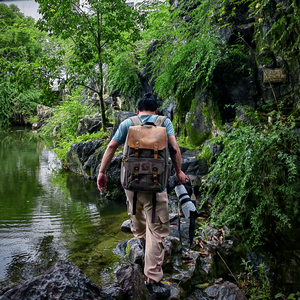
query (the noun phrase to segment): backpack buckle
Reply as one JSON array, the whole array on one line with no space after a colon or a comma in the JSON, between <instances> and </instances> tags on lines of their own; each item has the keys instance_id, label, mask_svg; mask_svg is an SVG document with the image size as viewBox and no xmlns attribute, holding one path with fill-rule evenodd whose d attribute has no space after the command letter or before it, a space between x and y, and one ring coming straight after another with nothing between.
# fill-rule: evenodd
<instances>
[{"instance_id":1,"label":"backpack buckle","mask_svg":"<svg viewBox=\"0 0 300 300\"><path fill-rule=\"evenodd\" d=\"M153 170L153 176L154 184L157 185L158 181L158 175L157 177L158 171L157 167L154 167Z\"/></svg>"},{"instance_id":2,"label":"backpack buckle","mask_svg":"<svg viewBox=\"0 0 300 300\"><path fill-rule=\"evenodd\" d=\"M135 167L134 170L134 179L137 184L139 180L138 181L139 168L137 167Z\"/></svg>"},{"instance_id":3,"label":"backpack buckle","mask_svg":"<svg viewBox=\"0 0 300 300\"><path fill-rule=\"evenodd\" d=\"M158 142L154 143L154 159L157 159L158 157L158 143L156 143Z\"/></svg>"},{"instance_id":4,"label":"backpack buckle","mask_svg":"<svg viewBox=\"0 0 300 300\"><path fill-rule=\"evenodd\" d=\"M135 157L138 157L139 155L139 142L136 142L135 145Z\"/></svg>"}]
</instances>

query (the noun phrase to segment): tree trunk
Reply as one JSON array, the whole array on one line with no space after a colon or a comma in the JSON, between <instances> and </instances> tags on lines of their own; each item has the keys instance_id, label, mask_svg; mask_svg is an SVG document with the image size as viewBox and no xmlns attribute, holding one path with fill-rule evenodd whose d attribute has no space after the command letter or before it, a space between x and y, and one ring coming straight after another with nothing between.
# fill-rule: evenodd
<instances>
[{"instance_id":1,"label":"tree trunk","mask_svg":"<svg viewBox=\"0 0 300 300\"><path fill-rule=\"evenodd\" d=\"M106 125L105 108L103 96L103 79L101 75L101 83L99 84L98 95L99 99L100 111L102 122L102 127L104 132L106 132L106 128L107 124ZM102 70L101 71L102 73Z\"/></svg>"},{"instance_id":2,"label":"tree trunk","mask_svg":"<svg viewBox=\"0 0 300 300\"><path fill-rule=\"evenodd\" d=\"M100 15L98 8L97 10L97 18L98 30L98 34L96 40L96 45L98 52L98 65L99 69L100 79L98 83L98 94L99 98L100 110L102 122L102 127L104 132L106 132L106 126L105 109L103 97L103 75L101 51L102 50L101 45L101 40L102 20L102 14Z\"/></svg>"}]
</instances>

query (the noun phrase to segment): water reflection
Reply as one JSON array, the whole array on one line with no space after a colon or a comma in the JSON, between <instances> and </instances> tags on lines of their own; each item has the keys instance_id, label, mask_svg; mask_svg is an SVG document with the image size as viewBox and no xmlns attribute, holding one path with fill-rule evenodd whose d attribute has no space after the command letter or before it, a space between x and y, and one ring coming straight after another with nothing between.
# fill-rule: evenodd
<instances>
[{"instance_id":1,"label":"water reflection","mask_svg":"<svg viewBox=\"0 0 300 300\"><path fill-rule=\"evenodd\" d=\"M125 203L111 203L105 205L99 201L99 194L95 183L64 171L55 157L50 144L36 140L33 135L15 129L13 132L0 133L0 169L2 173L0 179L0 296L10 286L15 286L26 280L43 272L54 262L58 259L70 259L80 267L96 284L108 284L111 279L108 269L119 266L118 259L111 254L111 249L115 247L117 243L129 237L119 230L121 224L127 217ZM106 274L102 279L100 274Z\"/></svg>"}]
</instances>

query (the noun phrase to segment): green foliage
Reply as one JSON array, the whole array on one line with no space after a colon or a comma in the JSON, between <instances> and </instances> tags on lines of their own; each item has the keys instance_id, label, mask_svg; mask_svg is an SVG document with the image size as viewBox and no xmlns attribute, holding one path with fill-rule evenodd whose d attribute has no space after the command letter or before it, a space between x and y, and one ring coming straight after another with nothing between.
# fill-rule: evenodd
<instances>
[{"instance_id":1,"label":"green foliage","mask_svg":"<svg viewBox=\"0 0 300 300\"><path fill-rule=\"evenodd\" d=\"M272 23L272 25L268 32L263 35L263 40L269 44L268 41L271 37L272 45L272 49L277 50L282 49L282 45L289 46L286 42L286 38L288 37L292 43L290 52L297 49L299 50L300 40L299 31L300 33L300 24L299 5L296 0L288 0L277 3L274 13L276 13L276 19ZM269 0L265 0L261 1L256 0L251 2L249 5L250 10L252 11L252 15L258 17L258 22L263 23L264 21L269 19L269 12L275 9L272 7L273 1ZM261 34L261 27L257 32L257 34Z\"/></svg>"},{"instance_id":2,"label":"green foliage","mask_svg":"<svg viewBox=\"0 0 300 300\"><path fill-rule=\"evenodd\" d=\"M211 1L202 1L190 0L181 5L170 14L170 19L161 30L162 34L151 59L151 65L153 72L153 76L157 77L155 81L155 90L163 97L176 96L176 98L185 98L195 86L199 82L202 88L210 84L213 76L213 73L217 66L225 68L230 68L236 71L244 65L245 61L245 56L243 47L238 46L232 47L227 46L225 41L220 38L217 27L210 22L211 15L213 11L213 6ZM190 106L191 102L186 104Z\"/></svg>"},{"instance_id":3,"label":"green foliage","mask_svg":"<svg viewBox=\"0 0 300 300\"><path fill-rule=\"evenodd\" d=\"M120 54L114 57L114 63L109 68L109 73L107 82L108 88L110 92L117 91L122 95L129 97L133 97L136 99L140 96L142 87L138 75L137 61L133 53L127 52L121 52Z\"/></svg>"},{"instance_id":4,"label":"green foliage","mask_svg":"<svg viewBox=\"0 0 300 300\"><path fill-rule=\"evenodd\" d=\"M1 79L0 86L0 128L6 128L10 126L10 119L12 118L13 114L11 107L12 97L14 97L15 91L13 87L9 84L9 80L7 76L3 76Z\"/></svg>"},{"instance_id":5,"label":"green foliage","mask_svg":"<svg viewBox=\"0 0 300 300\"><path fill-rule=\"evenodd\" d=\"M69 96L57 106L53 110L53 116L46 121L46 125L40 129L40 133L45 136L55 137L59 139L68 140L73 139L76 135L76 133L79 122L84 116L93 112L93 108L92 108L81 103L82 99L82 89L78 88L79 89L75 90L72 96Z\"/></svg>"},{"instance_id":6,"label":"green foliage","mask_svg":"<svg viewBox=\"0 0 300 300\"><path fill-rule=\"evenodd\" d=\"M31 18L25 18L23 14L22 14L17 6L13 4L9 6L5 4L0 3L0 9L1 13L0 18L0 24L1 28L5 30L6 27L13 26L14 24L22 22L23 24L26 23L34 23L33 19Z\"/></svg>"},{"instance_id":7,"label":"green foliage","mask_svg":"<svg viewBox=\"0 0 300 300\"><path fill-rule=\"evenodd\" d=\"M251 299L256 300L260 299L265 300L271 300L271 289L269 280L267 276L267 271L266 267L263 263L258 266L257 269L253 269L249 262L247 262L243 259L242 259L245 270L245 273L243 273L238 276L239 284L242 289L243 293L249 297L246 299Z\"/></svg>"},{"instance_id":8,"label":"green foliage","mask_svg":"<svg viewBox=\"0 0 300 300\"><path fill-rule=\"evenodd\" d=\"M104 131L100 131L92 134L87 133L78 137L74 137L67 139L60 139L57 143L56 148L54 148L54 151L59 159L62 163L66 169L68 165L67 160L67 154L70 150L73 143L86 142L99 139L107 139L108 137L107 133L102 132Z\"/></svg>"},{"instance_id":9,"label":"green foliage","mask_svg":"<svg viewBox=\"0 0 300 300\"><path fill-rule=\"evenodd\" d=\"M299 50L300 40L299 31L300 33L300 22L299 5L296 0L277 1L269 0L223 0L219 9L215 11L218 21L226 24L222 26L231 26L234 21L238 8L241 6L247 5L249 10L249 17L256 17L256 29L255 38L262 37L263 41L274 50L280 50L284 49L288 46L291 52L295 50ZM263 26L267 23L270 29L266 32L263 32ZM226 14L228 18L224 18Z\"/></svg>"},{"instance_id":10,"label":"green foliage","mask_svg":"<svg viewBox=\"0 0 300 300\"><path fill-rule=\"evenodd\" d=\"M8 6L4 4L0 4L0 9L1 13L0 20L2 27L0 34L0 61L1 77L0 81L4 84L11 86L10 97L10 101L14 103L18 101L20 110L29 110L33 109L27 105L31 102L35 102L38 97L38 104L47 97L48 101L53 97L49 83L50 77L54 78L57 76L50 72L45 65L41 63L47 56L47 62L54 59L53 51L57 51L57 47L52 48L53 42L44 32L40 32L36 27L33 19L23 15L16 6L12 5ZM56 56L54 61L58 62L59 60ZM32 101L27 100L31 98L36 100ZM39 90L43 91L43 95L38 91ZM8 77L9 83L7 81Z\"/></svg>"},{"instance_id":11,"label":"green foliage","mask_svg":"<svg viewBox=\"0 0 300 300\"><path fill-rule=\"evenodd\" d=\"M207 165L208 166L210 165L210 161L212 156L212 150L211 152L210 147L208 143L206 146L204 146L200 154L199 153L199 158L203 158L205 162Z\"/></svg>"},{"instance_id":12,"label":"green foliage","mask_svg":"<svg viewBox=\"0 0 300 300\"><path fill-rule=\"evenodd\" d=\"M39 27L53 35L71 42L68 49L67 58L64 66L68 75L67 83L69 87L84 86L99 96L99 105L102 118L103 129L106 130L106 126L105 109L103 97L103 80L104 76L103 67L104 64L109 65L112 60L112 52L120 45L125 45L136 42L140 37L140 26L144 20L144 16L128 7L123 0L114 0L88 1L83 3L71 0L38 0L42 17L38 22Z\"/></svg>"},{"instance_id":13,"label":"green foliage","mask_svg":"<svg viewBox=\"0 0 300 300\"><path fill-rule=\"evenodd\" d=\"M10 126L11 122L16 121L15 119L20 116L24 116L26 117L34 113L39 102L40 94L41 94L36 88L32 87L26 90L22 93L18 93L14 85L10 83L8 76L0 76L0 128L6 128Z\"/></svg>"},{"instance_id":14,"label":"green foliage","mask_svg":"<svg viewBox=\"0 0 300 300\"><path fill-rule=\"evenodd\" d=\"M241 230L249 246L254 247L264 243L275 234L283 234L284 230L299 222L300 197L299 184L300 162L299 157L300 153L299 146L300 137L294 132L294 126L290 123L285 124L278 121L272 125L266 126L246 126L237 128L231 133L223 137L224 150L218 157L212 169L208 175L207 184L205 188L207 195L215 194L215 202L212 208L211 219L217 223Z\"/></svg>"},{"instance_id":15,"label":"green foliage","mask_svg":"<svg viewBox=\"0 0 300 300\"><path fill-rule=\"evenodd\" d=\"M283 294L281 293L277 293L279 294L275 295L275 299L282 298L280 299L287 300L300 300L300 292L295 292L297 293L292 293L287 297ZM295 296L299 296L298 298Z\"/></svg>"}]
</instances>

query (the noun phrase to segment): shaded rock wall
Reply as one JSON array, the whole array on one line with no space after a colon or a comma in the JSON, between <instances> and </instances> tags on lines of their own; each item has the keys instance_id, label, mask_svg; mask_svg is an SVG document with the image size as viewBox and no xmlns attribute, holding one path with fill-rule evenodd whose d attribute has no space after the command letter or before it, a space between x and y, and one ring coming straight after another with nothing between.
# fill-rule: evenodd
<instances>
[{"instance_id":1,"label":"shaded rock wall","mask_svg":"<svg viewBox=\"0 0 300 300\"><path fill-rule=\"evenodd\" d=\"M235 5L235 16L232 15L233 3L228 3L225 7L225 13L221 21L217 16L211 20L218 26L221 38L229 45L243 44L248 51L247 57L243 69L234 74L225 70L221 65L216 68L211 84L203 91L199 83L190 94L183 99L173 99L173 105L168 105L168 109L164 109L164 114L171 118L178 134L186 136L191 144L198 146L208 139L219 135L227 122L233 122L236 117L244 120L245 110L241 115L241 110L236 106L246 106L264 113L274 110L284 115L292 114L300 105L300 70L299 47L293 48L297 39L297 30L289 30L282 39L282 35L293 22L291 15L300 8L299 1L295 2L293 9L287 2L279 8L277 0L271 0L263 8L259 14L254 17L249 12L248 4ZM153 91L154 83L151 79L151 68L147 65L141 75L141 82L145 91ZM149 47L148 53L154 53L157 42L153 41ZM272 28L283 16L285 20L269 35ZM169 1L172 6L185 5L185 1L181 2L177 1ZM183 107L181 103L192 103L187 107ZM276 43L280 38L280 46L274 47ZM232 25L221 27L226 23L230 23ZM190 6L188 10L196 8ZM296 21L294 26L299 26Z\"/></svg>"}]
</instances>

